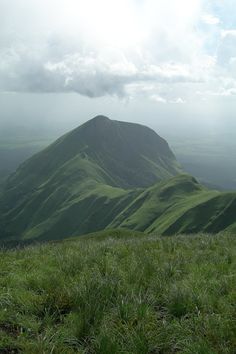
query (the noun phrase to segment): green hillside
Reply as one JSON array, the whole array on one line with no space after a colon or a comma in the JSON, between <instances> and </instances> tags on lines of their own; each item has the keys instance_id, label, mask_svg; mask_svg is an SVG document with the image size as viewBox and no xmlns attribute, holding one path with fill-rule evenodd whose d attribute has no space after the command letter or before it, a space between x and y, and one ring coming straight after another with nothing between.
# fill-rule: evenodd
<instances>
[{"instance_id":1,"label":"green hillside","mask_svg":"<svg viewBox=\"0 0 236 354\"><path fill-rule=\"evenodd\" d=\"M115 230L99 233L67 241L35 246L10 251L0 250L0 259L1 268L0 277L0 353L40 354L44 353L61 354L85 353L108 354L149 354L153 353L174 354L234 354L236 345L235 296L236 237L225 234L215 236L205 235L167 237L149 236L139 233Z\"/></svg>"},{"instance_id":2,"label":"green hillside","mask_svg":"<svg viewBox=\"0 0 236 354\"><path fill-rule=\"evenodd\" d=\"M215 233L225 230L232 232L236 230L236 193L223 193L205 188L194 178L188 175L179 174L181 171L167 143L150 129L136 124L112 121L105 117L99 116L62 137L53 144L24 163L8 180L0 199L0 236L1 240L29 239L46 240L61 239L111 228L125 228L149 233L156 232L160 234L169 235L184 233L209 232Z\"/></svg>"},{"instance_id":3,"label":"green hillside","mask_svg":"<svg viewBox=\"0 0 236 354\"><path fill-rule=\"evenodd\" d=\"M126 188L148 186L156 181L176 175L180 170L175 158L166 141L160 137L152 130L144 126L132 123L113 121L103 116L97 116L76 129L63 136L47 148L34 156L21 166L9 181L9 189L20 182L25 191L39 186L54 175L63 174L65 169L71 169L71 172L79 172L78 179L92 178L95 181L115 186ZM81 161L84 163L80 166Z\"/></svg>"},{"instance_id":4,"label":"green hillside","mask_svg":"<svg viewBox=\"0 0 236 354\"><path fill-rule=\"evenodd\" d=\"M149 186L157 181L169 178L181 172L177 162L167 143L152 130L141 125L114 121L102 116L98 116L76 129L62 137L53 144L27 161L8 179L6 187L0 199L0 209L1 213L0 226L0 232L1 238L40 238L49 239L66 237L75 234L81 234L103 229L138 195L139 191L133 188Z\"/></svg>"},{"instance_id":5,"label":"green hillside","mask_svg":"<svg viewBox=\"0 0 236 354\"><path fill-rule=\"evenodd\" d=\"M157 184L143 191L109 226L116 227L123 227L148 232L146 233L157 232L160 234L169 235L184 233L194 233L202 231L206 232L215 233L225 230L232 231L236 225L236 193L221 193L217 191L209 190L198 183L195 178L188 175L180 175L169 180Z\"/></svg>"}]
</instances>

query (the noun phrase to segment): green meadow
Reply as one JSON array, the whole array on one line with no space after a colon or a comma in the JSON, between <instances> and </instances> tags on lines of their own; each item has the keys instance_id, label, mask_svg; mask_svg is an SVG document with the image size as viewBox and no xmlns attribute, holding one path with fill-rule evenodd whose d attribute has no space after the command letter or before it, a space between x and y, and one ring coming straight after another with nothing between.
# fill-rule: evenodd
<instances>
[{"instance_id":1,"label":"green meadow","mask_svg":"<svg viewBox=\"0 0 236 354\"><path fill-rule=\"evenodd\" d=\"M0 353L46 354L50 353L67 354L72 353L131 354L157 353L214 354L235 353L236 343L235 299L236 279L235 274L236 264L236 237L226 233L215 235L202 234L187 236L160 237L155 234L147 235L142 233L122 230L108 230L102 232L58 242L28 246L24 248L6 249L2 248L0 258Z\"/></svg>"}]
</instances>

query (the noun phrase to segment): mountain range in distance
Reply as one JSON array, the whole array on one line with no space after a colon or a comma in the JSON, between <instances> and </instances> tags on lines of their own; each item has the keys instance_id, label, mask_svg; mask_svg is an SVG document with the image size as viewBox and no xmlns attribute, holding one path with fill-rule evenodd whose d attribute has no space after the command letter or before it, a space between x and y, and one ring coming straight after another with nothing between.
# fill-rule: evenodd
<instances>
[{"instance_id":1,"label":"mountain range in distance","mask_svg":"<svg viewBox=\"0 0 236 354\"><path fill-rule=\"evenodd\" d=\"M11 240L49 240L62 239L107 229L125 228L144 232L167 235L202 232L217 233L224 230L230 232L236 231L236 193L222 193L218 191L210 190L203 186L193 177L184 173L177 161L167 142L150 129L142 125L111 120L103 116L98 116L63 136L48 147L26 161L7 179L0 197L0 237L2 241Z\"/></svg>"}]
</instances>

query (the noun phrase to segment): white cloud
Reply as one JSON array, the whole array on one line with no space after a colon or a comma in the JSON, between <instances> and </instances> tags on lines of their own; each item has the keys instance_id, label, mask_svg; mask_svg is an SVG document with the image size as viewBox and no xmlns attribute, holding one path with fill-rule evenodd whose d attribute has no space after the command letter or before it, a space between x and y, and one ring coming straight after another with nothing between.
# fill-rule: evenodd
<instances>
[{"instance_id":1,"label":"white cloud","mask_svg":"<svg viewBox=\"0 0 236 354\"><path fill-rule=\"evenodd\" d=\"M224 73L221 72L220 74L225 76L232 77L236 78L236 65L235 61L236 55L236 30L225 30L221 32L221 38L219 42L217 53L217 60L218 70L220 71L224 71Z\"/></svg>"},{"instance_id":2,"label":"white cloud","mask_svg":"<svg viewBox=\"0 0 236 354\"><path fill-rule=\"evenodd\" d=\"M236 30L234 29L230 30L222 30L221 32L221 36L222 38L231 37L236 37Z\"/></svg>"},{"instance_id":3,"label":"white cloud","mask_svg":"<svg viewBox=\"0 0 236 354\"><path fill-rule=\"evenodd\" d=\"M199 91L198 90L197 95L205 97L209 96L216 97L231 97L236 96L236 80L232 79L224 78L226 77L221 77L220 79L219 77L220 83L221 84L217 86L203 91Z\"/></svg>"},{"instance_id":4,"label":"white cloud","mask_svg":"<svg viewBox=\"0 0 236 354\"><path fill-rule=\"evenodd\" d=\"M165 63L161 65L157 65L147 62L136 62L131 60L121 53L116 53L115 57L112 55L105 55L99 52L92 52L84 54L80 53L70 54L62 56L60 61L53 60L53 55L47 53L44 57L39 55L39 57L32 52L21 49L18 51L14 50L6 51L0 61L0 75L2 79L0 84L0 88L4 91L37 92L76 92L82 95L93 97L100 97L107 94L112 95L116 95L121 97L127 95L126 87L131 84L138 84L142 85L154 83L170 84L174 84L190 82L193 83L199 81L199 77L194 77L190 69L186 65L171 63Z\"/></svg>"},{"instance_id":5,"label":"white cloud","mask_svg":"<svg viewBox=\"0 0 236 354\"><path fill-rule=\"evenodd\" d=\"M223 88L217 91L208 91L204 92L204 95L217 96L225 97L236 96L236 88L227 89Z\"/></svg>"},{"instance_id":6,"label":"white cloud","mask_svg":"<svg viewBox=\"0 0 236 354\"><path fill-rule=\"evenodd\" d=\"M202 17L202 21L207 24L210 25L216 25L220 24L220 19L217 17L211 14L204 14Z\"/></svg>"},{"instance_id":7,"label":"white cloud","mask_svg":"<svg viewBox=\"0 0 236 354\"><path fill-rule=\"evenodd\" d=\"M151 100L158 103L162 103L166 104L167 102L168 101L164 98L157 94L153 95L151 95L150 98Z\"/></svg>"},{"instance_id":8,"label":"white cloud","mask_svg":"<svg viewBox=\"0 0 236 354\"><path fill-rule=\"evenodd\" d=\"M126 96L143 95L157 102L182 104L197 90L193 87L200 85L208 92L210 85L218 85L222 77L226 78L235 76L235 47L236 29L220 30L220 17L207 9L202 0L122 0L118 1L112 0L52 0L2 0L0 6L0 91L55 92L74 92L91 97L100 97L106 95ZM217 43L218 51L210 48L211 43ZM204 27L202 22L209 25Z\"/></svg>"},{"instance_id":9,"label":"white cloud","mask_svg":"<svg viewBox=\"0 0 236 354\"><path fill-rule=\"evenodd\" d=\"M184 104L186 101L179 97L171 101L171 103L178 104Z\"/></svg>"}]
</instances>

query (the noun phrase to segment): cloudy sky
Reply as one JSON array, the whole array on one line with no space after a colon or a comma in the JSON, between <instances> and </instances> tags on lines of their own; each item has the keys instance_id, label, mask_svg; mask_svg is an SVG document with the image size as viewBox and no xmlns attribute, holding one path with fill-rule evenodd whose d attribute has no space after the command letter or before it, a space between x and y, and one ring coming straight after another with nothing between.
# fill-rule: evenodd
<instances>
[{"instance_id":1,"label":"cloudy sky","mask_svg":"<svg viewBox=\"0 0 236 354\"><path fill-rule=\"evenodd\" d=\"M0 0L0 122L11 121L19 125L24 121L74 125L90 118L96 114L101 113L117 119L142 122L157 127L178 125L183 120L188 124L194 126L204 123L206 128L219 126L233 120L236 107L236 21L235 0L76 0Z\"/></svg>"}]
</instances>

